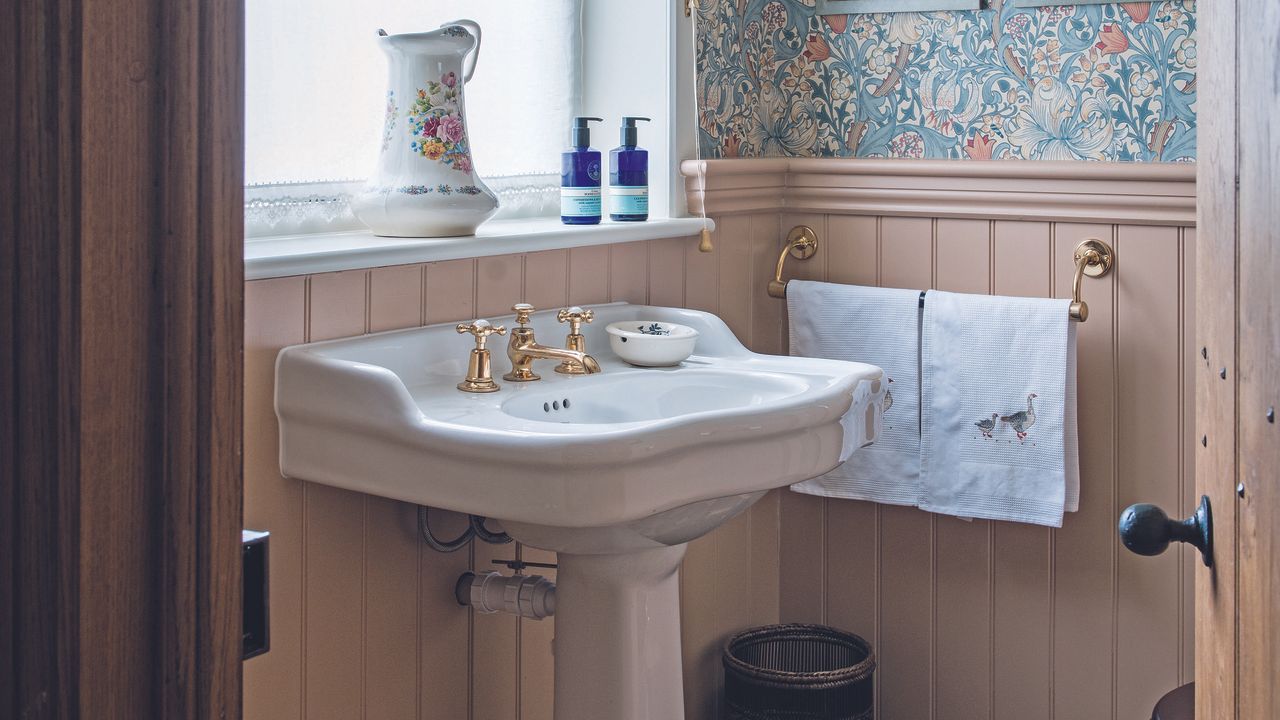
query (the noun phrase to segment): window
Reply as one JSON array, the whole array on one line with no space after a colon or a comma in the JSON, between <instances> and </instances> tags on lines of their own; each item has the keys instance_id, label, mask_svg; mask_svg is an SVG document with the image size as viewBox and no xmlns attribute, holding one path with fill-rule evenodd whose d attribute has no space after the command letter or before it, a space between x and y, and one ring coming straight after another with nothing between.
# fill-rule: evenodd
<instances>
[{"instance_id":1,"label":"window","mask_svg":"<svg viewBox=\"0 0 1280 720\"><path fill-rule=\"evenodd\" d=\"M478 22L484 31L475 76L466 88L467 120L476 168L489 186L501 196L505 216L552 214L558 208L559 158L572 116L579 113L582 80L580 0L538 0L534 3L499 0L256 0L246 3L246 234L255 235L354 229L361 227L348 210L347 197L361 185L377 159L387 83L386 61L374 40L379 27L392 33L430 30L453 19L468 18Z\"/></svg>"}]
</instances>

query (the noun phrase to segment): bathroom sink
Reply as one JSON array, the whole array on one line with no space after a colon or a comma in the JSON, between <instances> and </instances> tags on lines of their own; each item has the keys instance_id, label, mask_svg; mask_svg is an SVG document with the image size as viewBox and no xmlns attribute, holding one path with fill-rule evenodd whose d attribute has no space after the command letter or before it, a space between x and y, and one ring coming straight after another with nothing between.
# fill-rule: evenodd
<instances>
[{"instance_id":1,"label":"bathroom sink","mask_svg":"<svg viewBox=\"0 0 1280 720\"><path fill-rule=\"evenodd\" d=\"M496 392L462 392L457 385L472 373L467 361L473 343L450 324L288 347L278 356L276 392L282 472L288 476L424 505L493 518L519 542L557 552L555 627L555 720L675 720L683 717L678 571L687 543L740 514L768 490L820 475L875 438L879 430L885 386L880 368L860 363L754 354L743 347L719 317L692 310L614 304L594 308L595 318L581 333L600 373L561 376L548 360L532 366L542 380L520 383L500 380ZM672 322L698 331L694 353L675 368L640 368L626 364L611 351L604 327L618 321ZM561 348L567 333L551 311L531 315L529 324L540 343ZM513 369L501 342L491 342L493 376ZM490 318L512 329L510 318Z\"/></svg>"},{"instance_id":2,"label":"bathroom sink","mask_svg":"<svg viewBox=\"0 0 1280 720\"><path fill-rule=\"evenodd\" d=\"M599 527L628 522L699 501L766 490L820 475L837 465L843 451L870 443L877 429L882 371L874 366L830 360L760 355L747 351L716 315L691 310L617 304L595 307L596 322L583 328L588 350L603 368L599 375L569 376L552 372L552 362L540 367L541 381L522 383L499 381L502 390L482 395L458 391L470 343L449 324L288 347L278 357L276 399L281 435L281 468L285 475L404 501L516 522L568 527ZM613 355L603 329L611 321L645 319L689 325L701 333L693 355L675 368L635 368ZM566 331L551 312L534 313L531 323L541 343L561 345ZM510 368L501 341L492 348L495 377ZM511 326L511 318L493 318L495 322Z\"/></svg>"}]
</instances>

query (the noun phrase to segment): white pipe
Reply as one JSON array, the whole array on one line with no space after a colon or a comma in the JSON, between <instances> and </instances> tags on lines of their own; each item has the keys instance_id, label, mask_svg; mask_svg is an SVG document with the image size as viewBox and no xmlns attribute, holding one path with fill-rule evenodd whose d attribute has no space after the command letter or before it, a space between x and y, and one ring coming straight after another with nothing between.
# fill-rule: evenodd
<instances>
[{"instance_id":1,"label":"white pipe","mask_svg":"<svg viewBox=\"0 0 1280 720\"><path fill-rule=\"evenodd\" d=\"M540 575L523 575L505 576L498 572L468 572L461 575L455 587L455 596L460 605L473 607L479 613L494 613L503 612L533 619L540 619L554 615L556 604L556 584Z\"/></svg>"}]
</instances>

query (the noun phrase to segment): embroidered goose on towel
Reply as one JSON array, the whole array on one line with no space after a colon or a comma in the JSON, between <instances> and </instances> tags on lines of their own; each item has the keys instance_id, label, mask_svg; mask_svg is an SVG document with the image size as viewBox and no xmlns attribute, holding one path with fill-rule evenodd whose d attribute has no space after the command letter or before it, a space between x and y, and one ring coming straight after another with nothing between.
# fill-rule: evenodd
<instances>
[{"instance_id":1,"label":"embroidered goose on towel","mask_svg":"<svg viewBox=\"0 0 1280 720\"><path fill-rule=\"evenodd\" d=\"M1060 527L1064 513L1078 508L1079 484L1076 434L1075 329L1068 317L1068 300L964 295L929 290L925 299L921 349L921 464L919 508L966 517L1024 522Z\"/></svg>"},{"instance_id":2,"label":"embroidered goose on towel","mask_svg":"<svg viewBox=\"0 0 1280 720\"><path fill-rule=\"evenodd\" d=\"M1027 396L1027 407L1025 411L1021 411L1010 415L1000 416L1000 421L1012 427L1016 433L1019 440L1025 440L1029 430L1034 425L1036 418L1033 406L1033 400L1039 395L1032 393Z\"/></svg>"}]
</instances>

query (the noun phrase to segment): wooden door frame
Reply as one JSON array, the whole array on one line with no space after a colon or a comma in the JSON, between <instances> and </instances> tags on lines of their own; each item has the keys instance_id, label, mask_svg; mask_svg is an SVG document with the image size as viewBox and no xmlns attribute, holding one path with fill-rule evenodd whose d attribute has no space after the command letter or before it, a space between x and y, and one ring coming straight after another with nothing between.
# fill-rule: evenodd
<instances>
[{"instance_id":1,"label":"wooden door frame","mask_svg":"<svg viewBox=\"0 0 1280 720\"><path fill-rule=\"evenodd\" d=\"M1239 101L1235 84L1236 0L1215 0L1214 7L1202 9L1198 18L1199 46L1202 58L1198 72L1199 106L1214 109L1200 119L1198 132L1197 187L1197 349L1195 381L1197 409L1196 494L1208 496L1212 504L1214 566L1196 569L1195 646L1197 718L1235 718L1236 659L1234 642L1236 590L1236 515L1234 490L1236 471L1236 356L1237 302L1235 282L1236 262L1236 191L1237 161L1236 118Z\"/></svg>"},{"instance_id":2,"label":"wooden door frame","mask_svg":"<svg viewBox=\"0 0 1280 720\"><path fill-rule=\"evenodd\" d=\"M0 354L0 716L19 718L238 718L240 714L240 573L243 302L243 0L14 0L0 10Z\"/></svg>"},{"instance_id":3,"label":"wooden door frame","mask_svg":"<svg viewBox=\"0 0 1280 720\"><path fill-rule=\"evenodd\" d=\"M1200 8L1201 106L1209 110L1201 115L1198 191L1197 316L1201 353L1197 378L1197 432L1203 444L1197 448L1197 487L1213 504L1214 568L1197 574L1196 629L1197 717L1226 720L1280 717L1280 609L1274 601L1280 588L1280 550L1273 541L1280 528L1280 427L1274 416L1280 404L1280 211L1275 199L1275 184L1280 172L1280 92L1275 80L1280 68L1275 49L1280 43L1280 8L1271 0L1216 0Z\"/></svg>"}]
</instances>

